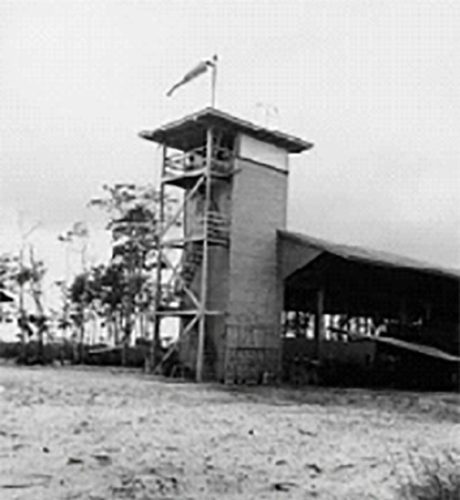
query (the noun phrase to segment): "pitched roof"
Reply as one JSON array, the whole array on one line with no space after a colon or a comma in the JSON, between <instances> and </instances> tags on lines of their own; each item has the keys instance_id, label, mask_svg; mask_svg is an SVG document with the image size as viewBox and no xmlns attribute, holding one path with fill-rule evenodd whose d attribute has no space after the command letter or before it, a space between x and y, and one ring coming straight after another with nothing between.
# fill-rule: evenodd
<instances>
[{"instance_id":1,"label":"pitched roof","mask_svg":"<svg viewBox=\"0 0 460 500\"><path fill-rule=\"evenodd\" d=\"M290 153L298 153L311 148L313 144L291 135L279 131L266 128L217 109L212 107L206 107L204 109L162 126L152 131L143 131L139 133L139 136L145 139L160 143L164 143L171 147L181 150L189 149L188 144L192 142L198 136L202 136L206 128L210 126L217 126L224 129L238 131L260 140L273 144L288 151Z\"/></svg>"},{"instance_id":2,"label":"pitched roof","mask_svg":"<svg viewBox=\"0 0 460 500\"><path fill-rule=\"evenodd\" d=\"M327 253L346 260L375 266L405 270L410 270L452 279L460 280L460 270L443 268L429 263L387 252L370 249L362 247L340 244L335 243L300 233L282 230L278 230L279 237L284 240L290 240Z\"/></svg>"}]
</instances>

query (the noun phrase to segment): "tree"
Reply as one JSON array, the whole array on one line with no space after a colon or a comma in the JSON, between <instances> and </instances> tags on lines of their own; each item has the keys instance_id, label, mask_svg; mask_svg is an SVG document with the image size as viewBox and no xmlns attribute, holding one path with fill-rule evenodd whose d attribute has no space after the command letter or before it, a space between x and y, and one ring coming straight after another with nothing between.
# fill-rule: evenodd
<instances>
[{"instance_id":1,"label":"tree","mask_svg":"<svg viewBox=\"0 0 460 500\"><path fill-rule=\"evenodd\" d=\"M15 276L17 275L19 268L19 257L10 253L4 253L0 255L0 288L2 289L9 290L15 293Z\"/></svg>"},{"instance_id":2,"label":"tree","mask_svg":"<svg viewBox=\"0 0 460 500\"><path fill-rule=\"evenodd\" d=\"M17 284L14 279L15 274L19 268L18 263L18 257L8 253L0 254L0 303L9 303L8 311L7 312L2 308L0 308L0 322L9 317L10 310L16 306L16 305L12 297L17 291Z\"/></svg>"},{"instance_id":3,"label":"tree","mask_svg":"<svg viewBox=\"0 0 460 500\"><path fill-rule=\"evenodd\" d=\"M43 261L35 259L34 250L31 245L29 248L29 264L24 263L23 255L3 254L0 258L0 285L13 293L19 293L21 299L17 313L17 320L21 333L20 337L23 348L22 349L21 359L26 361L26 345L27 341L36 334L37 340L37 350L36 361L44 363L44 336L48 331L48 318L46 314L42 299L42 283L46 270ZM28 292L33 301L35 308L35 312L27 311L24 303L23 296L24 292Z\"/></svg>"},{"instance_id":4,"label":"tree","mask_svg":"<svg viewBox=\"0 0 460 500\"><path fill-rule=\"evenodd\" d=\"M73 306L70 318L75 325L79 333L78 338L78 353L74 361L83 362L84 333L85 333L85 312L86 308L91 302L91 298L88 273L84 272L76 276L70 287L69 293L71 302Z\"/></svg>"},{"instance_id":5,"label":"tree","mask_svg":"<svg viewBox=\"0 0 460 500\"><path fill-rule=\"evenodd\" d=\"M103 209L109 214L109 222L107 228L112 233L112 261L105 271L103 281L111 283L111 292L104 298L110 306L108 310L114 313L118 307L123 324L123 335L122 339L123 349L123 361L133 332L133 324L136 317L144 318L154 302L154 293L155 281L152 271L158 264L158 238L163 222L171 219L177 200L169 196L161 202L161 192L151 186L138 186L134 184L117 184L113 186L104 185L105 196L91 200L89 204ZM159 352L160 342L158 331L153 339L154 354Z\"/></svg>"},{"instance_id":6,"label":"tree","mask_svg":"<svg viewBox=\"0 0 460 500\"><path fill-rule=\"evenodd\" d=\"M44 356L44 336L48 331L48 319L43 306L42 297L42 283L46 270L43 261L36 260L33 247L31 245L29 254L30 260L30 268L23 269L23 277L29 282L30 290L36 309L36 317L33 316L29 319L35 324L37 331L37 361L41 363L45 363ZM24 276L25 271L26 276Z\"/></svg>"},{"instance_id":7,"label":"tree","mask_svg":"<svg viewBox=\"0 0 460 500\"><path fill-rule=\"evenodd\" d=\"M78 239L81 245L79 252L81 255L81 261L82 273L86 273L86 262L87 240L89 236L89 231L86 223L82 221L78 221L73 224L72 227L63 233L59 234L58 239L61 243L65 244L65 279L55 282L61 289L63 304L62 315L60 319L59 326L63 331L65 336L67 329L71 324L69 320L69 287L68 283L69 279L69 265L70 245ZM84 338L84 331L85 323L84 321L77 327L81 330L80 337Z\"/></svg>"}]
</instances>

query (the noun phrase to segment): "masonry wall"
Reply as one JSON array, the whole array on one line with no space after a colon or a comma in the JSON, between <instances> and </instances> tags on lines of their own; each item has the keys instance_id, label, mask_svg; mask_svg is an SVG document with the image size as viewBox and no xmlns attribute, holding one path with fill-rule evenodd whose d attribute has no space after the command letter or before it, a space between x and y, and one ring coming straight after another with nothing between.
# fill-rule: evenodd
<instances>
[{"instance_id":1,"label":"masonry wall","mask_svg":"<svg viewBox=\"0 0 460 500\"><path fill-rule=\"evenodd\" d=\"M281 369L281 346L280 323L282 307L282 284L277 258L277 230L286 228L287 204L287 152L261 141L241 139L238 155L235 161L235 173L230 180L213 182L212 210L228 216L230 220L230 247L211 246L209 251L207 309L223 311L222 315L208 317L206 323L204 378L234 383L260 383L264 377L278 377ZM196 364L198 329L197 324L181 345L180 355L182 363L193 372ZM186 210L186 233L190 236L201 231L195 221L200 217L201 203L198 195L189 203ZM190 288L196 291L200 290L202 267L198 266Z\"/></svg>"},{"instance_id":2,"label":"masonry wall","mask_svg":"<svg viewBox=\"0 0 460 500\"><path fill-rule=\"evenodd\" d=\"M289 160L287 151L269 143L263 142L248 136L242 135L240 136L239 151L239 157L243 159L247 159L283 170L288 170L288 164Z\"/></svg>"},{"instance_id":3,"label":"masonry wall","mask_svg":"<svg viewBox=\"0 0 460 500\"><path fill-rule=\"evenodd\" d=\"M210 246L208 257L208 292L207 309L213 311L222 311L224 314L209 316L206 321L206 331L204 355L204 371L203 376L205 380L224 380L225 347L225 312L227 307L229 282L229 249L221 246ZM198 340L198 322L181 344L180 353L180 360L191 372L195 372ZM200 287L201 281L202 265L197 270L191 287L197 294ZM186 300L187 305L192 308L190 301ZM187 323L187 318L183 322L183 328Z\"/></svg>"},{"instance_id":4,"label":"masonry wall","mask_svg":"<svg viewBox=\"0 0 460 500\"><path fill-rule=\"evenodd\" d=\"M246 159L236 159L237 173L233 177L231 238L229 268L229 296L227 309L226 332L225 377L228 382L260 382L263 376L277 377L280 367L280 319L282 304L282 289L277 264L276 229L285 228L286 224L287 196L287 171Z\"/></svg>"}]
</instances>

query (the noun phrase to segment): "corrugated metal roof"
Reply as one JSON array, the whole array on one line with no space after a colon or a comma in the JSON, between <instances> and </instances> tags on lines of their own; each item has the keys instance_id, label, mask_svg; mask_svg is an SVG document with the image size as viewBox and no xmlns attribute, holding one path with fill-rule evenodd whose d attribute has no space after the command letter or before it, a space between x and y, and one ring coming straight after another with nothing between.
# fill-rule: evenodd
<instances>
[{"instance_id":1,"label":"corrugated metal roof","mask_svg":"<svg viewBox=\"0 0 460 500\"><path fill-rule=\"evenodd\" d=\"M193 129L202 129L208 126L212 125L235 130L246 134L262 141L268 142L286 150L290 153L298 153L311 148L313 144L291 135L275 130L265 128L222 111L211 107L204 108L204 109L162 126L152 131L143 131L139 133L140 137L149 140L160 143L165 143L171 147L183 150L184 136L193 133Z\"/></svg>"},{"instance_id":2,"label":"corrugated metal roof","mask_svg":"<svg viewBox=\"0 0 460 500\"><path fill-rule=\"evenodd\" d=\"M278 230L278 234L281 239L288 240L303 244L311 248L315 248L343 259L376 266L389 268L410 270L453 279L460 280L460 270L450 269L443 268L432 264L406 257L386 252L369 249L361 247L335 243L300 233Z\"/></svg>"}]
</instances>

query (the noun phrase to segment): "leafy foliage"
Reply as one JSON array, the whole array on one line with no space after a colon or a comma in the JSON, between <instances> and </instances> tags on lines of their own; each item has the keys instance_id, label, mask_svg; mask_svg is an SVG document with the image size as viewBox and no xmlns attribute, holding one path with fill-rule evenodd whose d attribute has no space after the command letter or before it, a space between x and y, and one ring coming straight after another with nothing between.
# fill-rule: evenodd
<instances>
[{"instance_id":1,"label":"leafy foliage","mask_svg":"<svg viewBox=\"0 0 460 500\"><path fill-rule=\"evenodd\" d=\"M0 255L0 286L15 292L19 285L32 284L40 283L46 272L45 264L41 261L31 261L30 265L25 264L20 262L20 256L8 253Z\"/></svg>"},{"instance_id":2,"label":"leafy foliage","mask_svg":"<svg viewBox=\"0 0 460 500\"><path fill-rule=\"evenodd\" d=\"M111 232L112 240L112 253L110 262L93 267L75 277L69 289L69 298L72 304L70 317L80 331L80 343L83 343L85 315L89 309L103 318L110 334L114 335L115 342L119 342L119 333L122 332L123 352L127 349L136 317L143 319L138 323L143 330L146 324L145 316L154 306L156 273L153 272L158 264L158 239L164 223L171 222L177 200L169 196L161 203L161 193L151 185L141 186L133 184L103 185L103 195L89 201L89 206L103 209L108 215L107 230ZM61 241L68 241L65 234Z\"/></svg>"}]
</instances>

